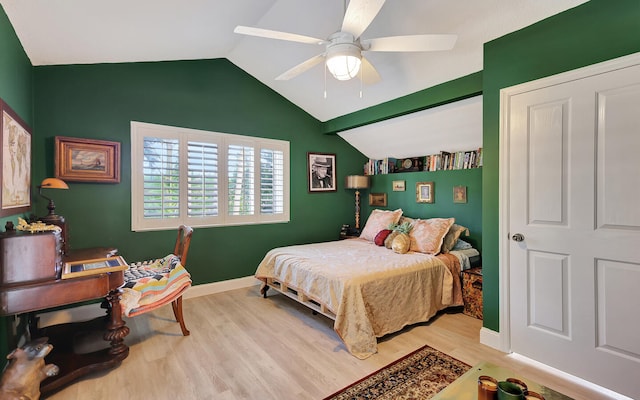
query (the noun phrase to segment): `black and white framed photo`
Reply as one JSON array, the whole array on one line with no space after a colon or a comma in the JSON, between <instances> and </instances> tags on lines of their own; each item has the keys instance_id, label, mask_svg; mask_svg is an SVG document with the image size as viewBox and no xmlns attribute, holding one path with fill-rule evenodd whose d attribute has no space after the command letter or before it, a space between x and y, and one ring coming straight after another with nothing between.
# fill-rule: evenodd
<instances>
[{"instance_id":1,"label":"black and white framed photo","mask_svg":"<svg viewBox=\"0 0 640 400\"><path fill-rule=\"evenodd\" d=\"M334 154L307 152L308 170L308 184L309 192L332 192L336 191L336 155Z\"/></svg>"}]
</instances>

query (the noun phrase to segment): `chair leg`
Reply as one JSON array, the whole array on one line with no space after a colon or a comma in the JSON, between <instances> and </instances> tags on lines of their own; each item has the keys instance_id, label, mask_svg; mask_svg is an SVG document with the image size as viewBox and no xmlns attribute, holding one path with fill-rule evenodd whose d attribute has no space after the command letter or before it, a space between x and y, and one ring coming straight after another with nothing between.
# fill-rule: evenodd
<instances>
[{"instance_id":1,"label":"chair leg","mask_svg":"<svg viewBox=\"0 0 640 400\"><path fill-rule=\"evenodd\" d=\"M183 316L182 305L182 295L175 300L171 303L173 309L174 315L177 321L180 325L182 332L184 336L189 336L190 334L189 330L186 327Z\"/></svg>"}]
</instances>

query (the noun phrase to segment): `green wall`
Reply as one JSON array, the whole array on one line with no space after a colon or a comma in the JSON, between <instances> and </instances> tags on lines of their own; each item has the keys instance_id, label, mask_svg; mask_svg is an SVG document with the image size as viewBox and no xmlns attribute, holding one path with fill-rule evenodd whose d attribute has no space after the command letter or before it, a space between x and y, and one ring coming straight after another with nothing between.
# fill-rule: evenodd
<instances>
[{"instance_id":1,"label":"green wall","mask_svg":"<svg viewBox=\"0 0 640 400\"><path fill-rule=\"evenodd\" d=\"M484 154L483 177L483 259L484 327L499 331L499 278L498 271L499 181L499 93L500 89L640 51L640 0L592 0L587 3L485 44L483 78L483 148Z\"/></svg>"},{"instance_id":2,"label":"green wall","mask_svg":"<svg viewBox=\"0 0 640 400\"><path fill-rule=\"evenodd\" d=\"M457 223L470 229L470 236L461 238L480 250L482 246L481 234L482 230L482 168L465 170L406 172L371 176L371 188L361 193L362 205L361 210L362 220L365 221L373 208L368 205L368 193L387 193L388 207L374 207L393 210L399 208L403 209L403 215L414 218L454 217ZM416 203L416 182L434 182L435 196L435 203ZM453 186L467 186L467 203L453 203ZM392 184L393 180L405 180L405 191L392 191Z\"/></svg>"},{"instance_id":3,"label":"green wall","mask_svg":"<svg viewBox=\"0 0 640 400\"><path fill-rule=\"evenodd\" d=\"M0 7L0 97L28 124L32 127L32 69L31 64L22 47L2 7ZM9 346L8 341L8 330L10 326L10 318L0 318L0 355L7 354ZM1 229L3 230L7 220L18 222L13 218L0 218Z\"/></svg>"},{"instance_id":4,"label":"green wall","mask_svg":"<svg viewBox=\"0 0 640 400\"><path fill-rule=\"evenodd\" d=\"M69 225L70 245L74 248L109 245L117 247L126 260L133 261L166 255L171 251L176 231L131 232L130 120L213 131L286 140L290 141L291 167L291 222L284 224L251 225L227 227L196 228L190 250L188 267L195 285L252 275L267 250L278 246L335 239L342 224L352 219L352 195L340 186L336 193L308 193L306 174L306 155L308 151L336 153L338 183L342 182L344 176L360 170L366 158L339 137L321 134L321 123L225 59L210 60L88 65L45 66L34 68L34 106L36 139L33 148L35 181L54 174L54 136L64 136L112 140L122 142L122 176L120 184L75 183L69 181L70 191L50 191L57 205L57 212L65 217ZM37 215L46 214L46 202L39 197L36 201Z\"/></svg>"}]
</instances>

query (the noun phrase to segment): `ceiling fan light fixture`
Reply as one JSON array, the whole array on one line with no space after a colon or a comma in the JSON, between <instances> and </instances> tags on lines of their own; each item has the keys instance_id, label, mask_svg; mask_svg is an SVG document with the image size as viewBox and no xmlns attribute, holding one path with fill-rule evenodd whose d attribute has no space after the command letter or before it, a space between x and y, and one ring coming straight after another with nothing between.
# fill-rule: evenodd
<instances>
[{"instance_id":1,"label":"ceiling fan light fixture","mask_svg":"<svg viewBox=\"0 0 640 400\"><path fill-rule=\"evenodd\" d=\"M327 50L326 65L329 71L337 80L344 81L349 80L357 76L361 66L361 49L357 46L353 44L337 44L332 46Z\"/></svg>"}]
</instances>

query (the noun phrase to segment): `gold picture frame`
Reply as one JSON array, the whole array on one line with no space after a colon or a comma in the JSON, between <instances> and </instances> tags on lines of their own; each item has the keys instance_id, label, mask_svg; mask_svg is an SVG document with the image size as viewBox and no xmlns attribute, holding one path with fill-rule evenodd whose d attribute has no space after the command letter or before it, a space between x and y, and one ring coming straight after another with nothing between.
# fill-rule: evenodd
<instances>
[{"instance_id":1,"label":"gold picture frame","mask_svg":"<svg viewBox=\"0 0 640 400\"><path fill-rule=\"evenodd\" d=\"M465 186L454 186L453 189L453 202L456 203L467 203L467 187Z\"/></svg>"},{"instance_id":2,"label":"gold picture frame","mask_svg":"<svg viewBox=\"0 0 640 400\"><path fill-rule=\"evenodd\" d=\"M405 181L403 180L395 180L393 181L392 182L392 190L395 191L405 191Z\"/></svg>"},{"instance_id":3,"label":"gold picture frame","mask_svg":"<svg viewBox=\"0 0 640 400\"><path fill-rule=\"evenodd\" d=\"M65 262L62 270L61 279L68 279L83 276L100 274L105 273L109 273L128 269L128 265L121 256L113 256L111 257L93 259L69 262Z\"/></svg>"},{"instance_id":4,"label":"gold picture frame","mask_svg":"<svg viewBox=\"0 0 640 400\"><path fill-rule=\"evenodd\" d=\"M120 183L120 143L111 141L55 136L55 176L66 181L105 183Z\"/></svg>"},{"instance_id":5,"label":"gold picture frame","mask_svg":"<svg viewBox=\"0 0 640 400\"><path fill-rule=\"evenodd\" d=\"M0 198L0 217L27 212L31 211L31 129L11 108L7 103L0 99L0 117L2 121L2 128L0 132L2 147L0 154L2 169L0 184L2 188Z\"/></svg>"},{"instance_id":6,"label":"gold picture frame","mask_svg":"<svg viewBox=\"0 0 640 400\"><path fill-rule=\"evenodd\" d=\"M369 196L369 205L371 206L382 207L386 207L387 205L387 194L385 193L370 193Z\"/></svg>"},{"instance_id":7,"label":"gold picture frame","mask_svg":"<svg viewBox=\"0 0 640 400\"><path fill-rule=\"evenodd\" d=\"M416 182L416 201L419 203L435 203L435 191L434 182Z\"/></svg>"}]
</instances>

